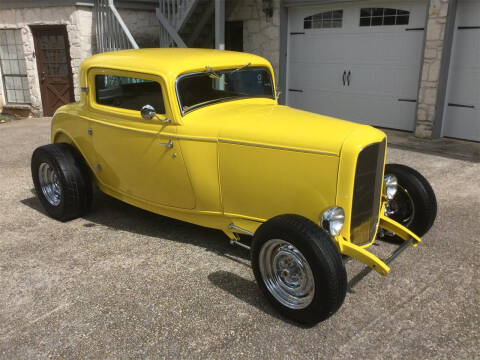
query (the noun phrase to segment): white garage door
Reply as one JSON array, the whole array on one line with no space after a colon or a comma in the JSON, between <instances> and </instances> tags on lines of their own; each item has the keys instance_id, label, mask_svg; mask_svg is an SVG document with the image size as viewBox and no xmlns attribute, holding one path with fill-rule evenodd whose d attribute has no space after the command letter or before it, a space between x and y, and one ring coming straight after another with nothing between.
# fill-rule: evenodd
<instances>
[{"instance_id":1,"label":"white garage door","mask_svg":"<svg viewBox=\"0 0 480 360\"><path fill-rule=\"evenodd\" d=\"M396 129L413 130L415 123L415 113L423 45L424 29L427 3L415 1L382 2L339 3L312 7L289 8L289 18L287 96L287 104L294 107L362 123Z\"/></svg>"},{"instance_id":2,"label":"white garage door","mask_svg":"<svg viewBox=\"0 0 480 360\"><path fill-rule=\"evenodd\" d=\"M476 0L469 1L459 1L457 11L457 16L455 24L455 30L449 78L447 98L447 105L445 113L444 128L443 135L453 137L471 140L480 141L480 1Z\"/></svg>"}]
</instances>

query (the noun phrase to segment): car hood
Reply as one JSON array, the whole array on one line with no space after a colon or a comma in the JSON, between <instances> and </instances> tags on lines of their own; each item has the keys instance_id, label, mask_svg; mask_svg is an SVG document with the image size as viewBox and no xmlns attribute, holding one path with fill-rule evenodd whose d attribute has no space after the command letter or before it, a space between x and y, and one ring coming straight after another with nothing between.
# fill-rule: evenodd
<instances>
[{"instance_id":1,"label":"car hood","mask_svg":"<svg viewBox=\"0 0 480 360\"><path fill-rule=\"evenodd\" d=\"M379 131L368 126L296 109L286 106L274 104L270 101L252 103L252 100L238 100L206 106L191 112L184 117L184 122L199 121L206 126L212 126L218 129L218 137L220 141L238 143L246 143L269 147L275 147L290 148L303 151L321 152L338 155L346 138L355 131Z\"/></svg>"}]
</instances>

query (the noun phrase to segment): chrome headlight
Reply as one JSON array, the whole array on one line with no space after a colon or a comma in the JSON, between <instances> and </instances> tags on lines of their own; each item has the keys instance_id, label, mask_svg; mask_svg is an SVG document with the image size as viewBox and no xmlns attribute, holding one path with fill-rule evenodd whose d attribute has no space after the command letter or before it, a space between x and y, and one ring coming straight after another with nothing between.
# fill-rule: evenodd
<instances>
[{"instance_id":1,"label":"chrome headlight","mask_svg":"<svg viewBox=\"0 0 480 360\"><path fill-rule=\"evenodd\" d=\"M388 200L392 200L394 197L397 191L398 185L398 181L395 175L391 174L388 174L384 176L384 180L385 192Z\"/></svg>"},{"instance_id":2,"label":"chrome headlight","mask_svg":"<svg viewBox=\"0 0 480 360\"><path fill-rule=\"evenodd\" d=\"M322 221L321 223L323 228L327 231L333 236L339 235L343 227L345 218L345 214L343 208L339 207L334 207L325 211L322 216Z\"/></svg>"}]
</instances>

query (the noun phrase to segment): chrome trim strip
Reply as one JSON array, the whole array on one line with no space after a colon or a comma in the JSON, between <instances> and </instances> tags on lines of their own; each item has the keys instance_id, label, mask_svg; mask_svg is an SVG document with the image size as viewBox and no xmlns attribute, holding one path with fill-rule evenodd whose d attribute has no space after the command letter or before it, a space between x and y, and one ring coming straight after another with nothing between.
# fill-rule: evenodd
<instances>
[{"instance_id":1,"label":"chrome trim strip","mask_svg":"<svg viewBox=\"0 0 480 360\"><path fill-rule=\"evenodd\" d=\"M108 121L101 121L89 118L89 120L99 124L116 128L127 131L132 131L144 134L153 135L160 137L172 139L185 140L197 141L210 142L217 142L217 138L208 138L189 136L180 135L173 133L160 133L159 131L155 130L140 129L136 128L113 123ZM165 127L165 123L162 127Z\"/></svg>"},{"instance_id":2,"label":"chrome trim strip","mask_svg":"<svg viewBox=\"0 0 480 360\"><path fill-rule=\"evenodd\" d=\"M88 118L88 121L91 121L96 123L100 125L103 125L116 128L127 131L132 131L145 134L151 135L155 135L159 132L155 130L152 130L140 129L122 125L118 124L115 124L108 121L102 121L94 119Z\"/></svg>"},{"instance_id":3,"label":"chrome trim strip","mask_svg":"<svg viewBox=\"0 0 480 360\"><path fill-rule=\"evenodd\" d=\"M205 73L203 72L194 72L192 73L183 74L179 76L178 76L176 80L175 81L175 87L176 97L178 105L180 111L182 116L187 112L183 110L182 107L180 100L178 86L179 80L187 76L195 75Z\"/></svg>"},{"instance_id":4,"label":"chrome trim strip","mask_svg":"<svg viewBox=\"0 0 480 360\"><path fill-rule=\"evenodd\" d=\"M242 141L233 140L218 138L218 140L215 138L208 138L188 136L180 135L172 133L161 133L155 130L151 130L139 129L135 128L112 123L107 121L101 121L90 119L89 120L97 123L103 125L117 128L123 130L128 131L132 131L145 134L151 135L155 135L159 137L164 137L172 139L185 140L195 141L212 142L221 142L225 143L249 146L282 150L299 152L308 153L319 154L329 156L340 156L337 153L313 150L282 146L265 144Z\"/></svg>"},{"instance_id":5,"label":"chrome trim strip","mask_svg":"<svg viewBox=\"0 0 480 360\"><path fill-rule=\"evenodd\" d=\"M232 230L235 230L241 233L251 236L255 235L254 234L247 230L241 228L237 226L232 223L228 225L228 228Z\"/></svg>"},{"instance_id":6,"label":"chrome trim strip","mask_svg":"<svg viewBox=\"0 0 480 360\"><path fill-rule=\"evenodd\" d=\"M218 140L215 138L206 138L190 136L178 135L172 135L159 133L158 136L161 137L166 137L179 140L202 141L200 142L212 142L216 143Z\"/></svg>"},{"instance_id":7,"label":"chrome trim strip","mask_svg":"<svg viewBox=\"0 0 480 360\"><path fill-rule=\"evenodd\" d=\"M243 141L239 141L219 138L219 142L241 145L251 146L263 148L268 148L281 150L294 151L298 152L318 154L330 156L334 156L338 157L339 155L336 153L320 151L314 150L304 149L274 145L262 144Z\"/></svg>"}]
</instances>

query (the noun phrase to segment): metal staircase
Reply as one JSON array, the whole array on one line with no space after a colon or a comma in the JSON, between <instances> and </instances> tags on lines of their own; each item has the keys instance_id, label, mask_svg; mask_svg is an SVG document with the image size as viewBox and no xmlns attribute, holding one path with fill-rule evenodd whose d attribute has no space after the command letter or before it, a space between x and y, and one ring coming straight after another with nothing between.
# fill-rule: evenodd
<instances>
[{"instance_id":1,"label":"metal staircase","mask_svg":"<svg viewBox=\"0 0 480 360\"><path fill-rule=\"evenodd\" d=\"M114 5L113 0L95 0L94 5L94 10L96 25L96 38L97 44L96 49L98 53L117 50L134 48L135 49L139 48L136 42Z\"/></svg>"},{"instance_id":2,"label":"metal staircase","mask_svg":"<svg viewBox=\"0 0 480 360\"><path fill-rule=\"evenodd\" d=\"M160 47L212 47L214 32L213 34L214 0L159 0L159 6L156 12L157 17L161 25L160 34Z\"/></svg>"},{"instance_id":3,"label":"metal staircase","mask_svg":"<svg viewBox=\"0 0 480 360\"><path fill-rule=\"evenodd\" d=\"M160 24L159 47L194 47L213 48L215 41L214 23L215 13L215 0L158 0L158 6L156 10L156 16ZM97 47L96 52L114 51L139 47L116 8L113 0L94 0L94 7ZM226 13L231 13L234 2L226 0ZM155 1L147 0L152 6L148 8L155 10ZM114 0L118 2L122 4L122 0Z\"/></svg>"}]
</instances>

